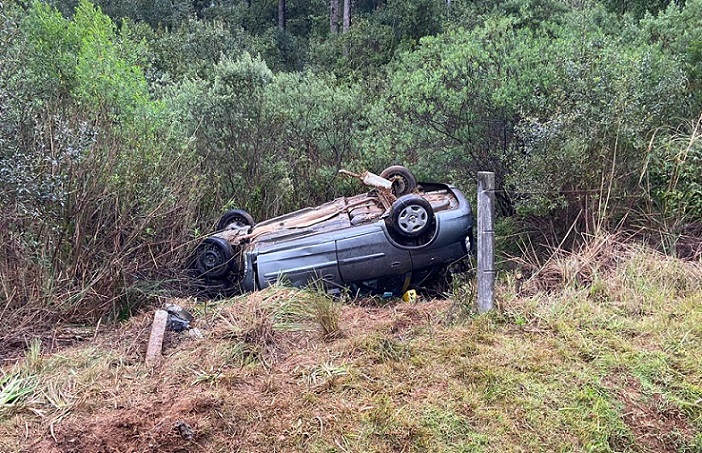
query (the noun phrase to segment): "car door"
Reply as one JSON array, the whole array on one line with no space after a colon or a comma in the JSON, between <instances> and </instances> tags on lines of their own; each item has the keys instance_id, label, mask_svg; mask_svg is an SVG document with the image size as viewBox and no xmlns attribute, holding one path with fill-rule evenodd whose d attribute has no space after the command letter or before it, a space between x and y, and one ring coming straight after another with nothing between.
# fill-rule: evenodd
<instances>
[{"instance_id":1,"label":"car door","mask_svg":"<svg viewBox=\"0 0 702 453\"><path fill-rule=\"evenodd\" d=\"M409 251L392 245L388 240L382 228L376 224L353 228L353 235L342 238L338 238L336 242L339 270L342 280L346 283L361 281L388 276L404 274L412 270L412 263Z\"/></svg>"},{"instance_id":2,"label":"car door","mask_svg":"<svg viewBox=\"0 0 702 453\"><path fill-rule=\"evenodd\" d=\"M295 286L305 286L318 281L323 281L329 284L336 284L340 281L334 237L327 235L286 242L267 247L263 247L257 250L258 255L256 261L259 288L264 288L278 281Z\"/></svg>"}]
</instances>

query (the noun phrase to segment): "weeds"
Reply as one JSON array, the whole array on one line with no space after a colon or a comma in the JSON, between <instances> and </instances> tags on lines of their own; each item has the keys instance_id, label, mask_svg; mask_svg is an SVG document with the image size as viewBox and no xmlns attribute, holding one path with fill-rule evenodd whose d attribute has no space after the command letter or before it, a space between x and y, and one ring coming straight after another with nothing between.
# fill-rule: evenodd
<instances>
[{"instance_id":1,"label":"weeds","mask_svg":"<svg viewBox=\"0 0 702 453\"><path fill-rule=\"evenodd\" d=\"M702 254L699 219L702 214L702 203L699 198L702 192L700 167L697 163L702 155L702 114L697 119L681 128L684 132L659 137L654 135L649 144L647 158L644 164L639 182L648 195L645 211L641 217L647 226L646 231L659 246L665 254L698 261Z\"/></svg>"},{"instance_id":2,"label":"weeds","mask_svg":"<svg viewBox=\"0 0 702 453\"><path fill-rule=\"evenodd\" d=\"M26 405L29 399L35 395L40 387L38 377L42 370L43 366L43 360L41 354L41 340L34 339L29 343L24 360L19 366L15 366L11 371L0 370L2 377L0 377L0 416L4 415L11 409L17 409Z\"/></svg>"},{"instance_id":3,"label":"weeds","mask_svg":"<svg viewBox=\"0 0 702 453\"><path fill-rule=\"evenodd\" d=\"M210 306L202 323L212 329L206 340L182 340L166 354L171 366L145 373L138 365L109 366L116 358L99 358L115 348L110 342L101 349L42 357L40 367L29 352L16 369L4 371L19 388L36 385L5 411L14 417L0 419L0 450L19 451L24 445L25 422L33 436L61 439L74 432L87 432L91 439L107 440L101 429L120 433L120 445L146 451L150 441L163 447L169 433L155 437L159 427L197 415L203 450L250 451L466 451L489 452L547 451L698 451L702 426L702 373L699 360L702 355L702 294L697 265L678 261L636 246L624 247L611 243L582 251L604 259L598 264L567 254L555 258L588 265L579 272L561 274L558 284L527 294L516 295L514 282L500 281L500 310L458 323L443 322L451 305L449 301L378 307L342 306L338 321L345 333L331 342L324 339L312 308L318 293L290 288L274 288ZM184 382L193 384L170 405L163 405ZM573 275L593 276L592 281L573 282ZM92 446L79 440L76 448L90 453ZM608 251L623 254L607 258Z\"/></svg>"},{"instance_id":4,"label":"weeds","mask_svg":"<svg viewBox=\"0 0 702 453\"><path fill-rule=\"evenodd\" d=\"M208 371L200 369L189 367L189 371L195 375L195 379L191 383L192 386L204 383L214 384L218 380L222 378L222 370L218 369L216 370L212 368Z\"/></svg>"},{"instance_id":5,"label":"weeds","mask_svg":"<svg viewBox=\"0 0 702 453\"><path fill-rule=\"evenodd\" d=\"M309 301L307 309L315 323L318 325L320 332L323 338L328 340L333 339L341 335L341 330L339 324L339 320L341 312L341 304L329 295L320 287L313 295Z\"/></svg>"},{"instance_id":6,"label":"weeds","mask_svg":"<svg viewBox=\"0 0 702 453\"><path fill-rule=\"evenodd\" d=\"M348 376L349 372L347 366L335 366L330 362L326 362L314 368L308 373L307 378L308 384L311 386L317 386L324 385L333 386L341 377Z\"/></svg>"},{"instance_id":7,"label":"weeds","mask_svg":"<svg viewBox=\"0 0 702 453\"><path fill-rule=\"evenodd\" d=\"M10 373L3 375L0 379L0 411L3 411L9 408L15 407L24 400L27 396L32 394L35 390L36 384L32 379L23 377L19 373L9 374Z\"/></svg>"},{"instance_id":8,"label":"weeds","mask_svg":"<svg viewBox=\"0 0 702 453\"><path fill-rule=\"evenodd\" d=\"M220 329L222 337L233 340L232 355L239 358L239 362L242 366L249 363L266 362L269 346L273 344L274 333L272 320L269 313L257 306L253 306L235 313L220 314L221 320L224 327Z\"/></svg>"},{"instance_id":9,"label":"weeds","mask_svg":"<svg viewBox=\"0 0 702 453\"><path fill-rule=\"evenodd\" d=\"M149 132L136 128L130 121L144 121L150 105L118 125L111 120L99 125L91 114L87 121L82 112L68 107L62 116L36 111L37 123L24 139L24 144L12 142L7 152L16 155L17 165L9 158L2 165L15 165L11 178L0 183L0 319L11 314L20 318L38 310L76 320L95 320L105 315L116 319L134 303L133 287L143 286L146 280L161 282L180 277L173 263L183 263L184 247L172 244L188 244L188 230L198 222L194 216L200 200L194 196L199 190L195 156L183 150L176 151L167 144L168 125L152 110L154 126ZM155 138L162 133L164 141Z\"/></svg>"},{"instance_id":10,"label":"weeds","mask_svg":"<svg viewBox=\"0 0 702 453\"><path fill-rule=\"evenodd\" d=\"M340 304L324 293L315 290L281 287L275 286L254 294L235 310L222 310L218 315L223 327L219 329L220 335L235 342L232 350L234 357L239 357L241 364L260 362L268 364L270 359L274 359L277 354L275 338L278 333L288 333L318 331L323 339L329 340L340 336L339 319L341 311Z\"/></svg>"},{"instance_id":11,"label":"weeds","mask_svg":"<svg viewBox=\"0 0 702 453\"><path fill-rule=\"evenodd\" d=\"M453 302L450 310L448 311L446 320L450 323L458 319L464 319L475 313L475 302L477 295L477 284L476 280L472 275L464 274L456 274L451 282L452 288L450 298Z\"/></svg>"},{"instance_id":12,"label":"weeds","mask_svg":"<svg viewBox=\"0 0 702 453\"><path fill-rule=\"evenodd\" d=\"M25 357L25 366L31 373L35 373L40 372L43 364L43 359L41 354L41 350L42 344L40 339L35 338L30 341Z\"/></svg>"},{"instance_id":13,"label":"weeds","mask_svg":"<svg viewBox=\"0 0 702 453\"><path fill-rule=\"evenodd\" d=\"M411 347L405 342L400 341L387 334L379 334L370 335L363 339L359 346L364 352L365 357L376 363L395 362L411 357Z\"/></svg>"}]
</instances>

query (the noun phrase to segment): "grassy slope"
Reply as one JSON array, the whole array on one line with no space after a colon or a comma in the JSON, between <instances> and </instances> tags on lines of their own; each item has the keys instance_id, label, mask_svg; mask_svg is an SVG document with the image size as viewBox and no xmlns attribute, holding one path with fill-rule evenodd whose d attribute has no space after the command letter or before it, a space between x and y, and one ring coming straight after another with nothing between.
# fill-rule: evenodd
<instances>
[{"instance_id":1,"label":"grassy slope","mask_svg":"<svg viewBox=\"0 0 702 453\"><path fill-rule=\"evenodd\" d=\"M28 389L12 404L0 402L0 451L304 451L319 452L372 451L500 452L511 451L702 451L702 267L628 248L610 257L610 266L591 266L583 273L583 254L549 263L559 270L559 291L533 291L528 281L517 296L514 282L506 278L499 289L500 309L492 314L448 322L460 302L426 301L411 305L398 302L381 307L355 304L335 305L315 293L277 288L209 306L192 306L205 339L172 334L167 339L165 362L151 370L142 363L151 317L135 317L118 329L50 355L41 355L36 345L20 363L5 366L4 395ZM321 324L332 334L325 340L318 330ZM545 267L538 279L552 278ZM333 335L336 315L341 334Z\"/></svg>"}]
</instances>

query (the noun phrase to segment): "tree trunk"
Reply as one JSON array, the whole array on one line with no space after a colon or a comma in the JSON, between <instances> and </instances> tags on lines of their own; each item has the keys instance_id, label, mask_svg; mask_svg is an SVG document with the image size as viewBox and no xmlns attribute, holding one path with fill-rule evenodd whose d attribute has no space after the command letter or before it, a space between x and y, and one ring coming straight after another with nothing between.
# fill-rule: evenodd
<instances>
[{"instance_id":1,"label":"tree trunk","mask_svg":"<svg viewBox=\"0 0 702 453\"><path fill-rule=\"evenodd\" d=\"M343 33L348 32L349 29L351 24L351 0L344 0L343 5Z\"/></svg>"},{"instance_id":2,"label":"tree trunk","mask_svg":"<svg viewBox=\"0 0 702 453\"><path fill-rule=\"evenodd\" d=\"M286 28L286 0L279 0L278 3L278 28L283 32Z\"/></svg>"},{"instance_id":3,"label":"tree trunk","mask_svg":"<svg viewBox=\"0 0 702 453\"><path fill-rule=\"evenodd\" d=\"M339 31L339 11L340 7L339 0L330 0L330 32L333 34L337 34Z\"/></svg>"}]
</instances>

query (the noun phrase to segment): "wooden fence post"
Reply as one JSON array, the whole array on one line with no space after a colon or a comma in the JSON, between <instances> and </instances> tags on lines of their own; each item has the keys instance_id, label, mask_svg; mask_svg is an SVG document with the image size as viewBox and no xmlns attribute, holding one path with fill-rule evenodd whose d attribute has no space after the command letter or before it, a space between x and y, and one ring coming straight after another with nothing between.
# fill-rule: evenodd
<instances>
[{"instance_id":1,"label":"wooden fence post","mask_svg":"<svg viewBox=\"0 0 702 453\"><path fill-rule=\"evenodd\" d=\"M495 280L494 257L494 225L495 181L493 172L478 172L477 184L477 240L478 282L477 309L478 313L483 313L493 309L494 305L494 288Z\"/></svg>"},{"instance_id":2,"label":"wooden fence post","mask_svg":"<svg viewBox=\"0 0 702 453\"><path fill-rule=\"evenodd\" d=\"M155 365L160 360L162 352L163 342L166 326L167 326L168 314L165 310L156 310L149 341L146 354L146 365Z\"/></svg>"}]
</instances>

